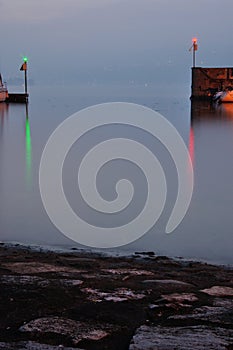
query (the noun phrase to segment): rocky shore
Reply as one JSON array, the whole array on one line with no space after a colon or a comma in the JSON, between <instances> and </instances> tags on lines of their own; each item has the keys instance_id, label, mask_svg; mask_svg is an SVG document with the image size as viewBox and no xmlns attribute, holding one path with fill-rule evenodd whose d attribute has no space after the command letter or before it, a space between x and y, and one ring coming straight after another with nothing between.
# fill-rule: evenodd
<instances>
[{"instance_id":1,"label":"rocky shore","mask_svg":"<svg viewBox=\"0 0 233 350\"><path fill-rule=\"evenodd\" d=\"M8 247L2 244L0 248L0 349L11 350L15 349L50 350L54 349L121 350L233 350L233 269L229 267L211 265L197 262L179 261L149 253L137 253L129 257L111 257L83 251L74 251L70 253L41 252L17 246Z\"/></svg>"}]
</instances>

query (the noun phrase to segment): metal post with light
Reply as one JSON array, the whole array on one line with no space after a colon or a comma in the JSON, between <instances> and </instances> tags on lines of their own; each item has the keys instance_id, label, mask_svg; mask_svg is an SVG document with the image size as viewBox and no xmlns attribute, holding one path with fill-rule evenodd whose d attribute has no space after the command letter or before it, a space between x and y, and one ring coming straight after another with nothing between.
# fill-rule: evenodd
<instances>
[{"instance_id":1,"label":"metal post with light","mask_svg":"<svg viewBox=\"0 0 233 350\"><path fill-rule=\"evenodd\" d=\"M28 58L25 56L23 59L24 63L22 65L20 69L22 71L24 71L25 85L25 93L26 97L28 95L27 82L27 66Z\"/></svg>"},{"instance_id":2,"label":"metal post with light","mask_svg":"<svg viewBox=\"0 0 233 350\"><path fill-rule=\"evenodd\" d=\"M197 39L195 36L192 40L192 45L190 49L190 52L192 49L193 53L193 66L195 69L196 63L196 51L198 50Z\"/></svg>"}]
</instances>

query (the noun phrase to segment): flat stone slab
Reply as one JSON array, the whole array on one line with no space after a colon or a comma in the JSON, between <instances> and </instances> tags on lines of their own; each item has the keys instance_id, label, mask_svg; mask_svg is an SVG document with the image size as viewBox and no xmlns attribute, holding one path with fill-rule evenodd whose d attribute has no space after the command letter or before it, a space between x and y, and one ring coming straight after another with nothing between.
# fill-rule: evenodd
<instances>
[{"instance_id":1,"label":"flat stone slab","mask_svg":"<svg viewBox=\"0 0 233 350\"><path fill-rule=\"evenodd\" d=\"M35 262L30 262L26 263L22 262L15 262L13 263L6 263L2 264L3 267L8 269L15 273L26 274L44 273L63 272L71 273L75 272L81 273L85 273L88 271L84 270L81 270L70 267L54 265L45 263Z\"/></svg>"},{"instance_id":2,"label":"flat stone slab","mask_svg":"<svg viewBox=\"0 0 233 350\"><path fill-rule=\"evenodd\" d=\"M224 286L214 286L208 289L204 289L200 291L204 293L205 293L212 296L222 297L229 296L233 296L233 288Z\"/></svg>"},{"instance_id":3,"label":"flat stone slab","mask_svg":"<svg viewBox=\"0 0 233 350\"><path fill-rule=\"evenodd\" d=\"M63 347L62 345L58 346L54 346L45 344L42 344L30 341L26 342L25 342L21 341L23 342L18 342L10 343L0 342L0 349L5 350L82 350L84 349L69 347Z\"/></svg>"},{"instance_id":4,"label":"flat stone slab","mask_svg":"<svg viewBox=\"0 0 233 350\"><path fill-rule=\"evenodd\" d=\"M65 278L55 279L45 279L41 277L28 275L4 275L0 276L0 284L4 285L19 286L24 285L33 286L37 285L39 287L46 287L52 283L56 283L68 287L81 285L84 281L77 279L69 279Z\"/></svg>"},{"instance_id":5,"label":"flat stone slab","mask_svg":"<svg viewBox=\"0 0 233 350\"><path fill-rule=\"evenodd\" d=\"M178 309L183 308L188 308L192 307L192 303L198 301L198 300L197 296L193 293L171 293L173 294L169 294L161 295L162 299L158 300L160 302L165 302L165 306L168 308Z\"/></svg>"},{"instance_id":6,"label":"flat stone slab","mask_svg":"<svg viewBox=\"0 0 233 350\"><path fill-rule=\"evenodd\" d=\"M171 285L177 287L193 287L193 285L192 284L177 280L171 279L149 279L142 281L142 283L149 284L155 284L163 286L169 285L170 287Z\"/></svg>"},{"instance_id":7,"label":"flat stone slab","mask_svg":"<svg viewBox=\"0 0 233 350\"><path fill-rule=\"evenodd\" d=\"M228 308L230 309L230 307L233 311L233 299L231 299L217 298L213 300L213 306Z\"/></svg>"},{"instance_id":8,"label":"flat stone slab","mask_svg":"<svg viewBox=\"0 0 233 350\"><path fill-rule=\"evenodd\" d=\"M129 350L228 350L233 344L233 331L228 329L218 328L213 329L209 327L203 326L181 327L157 327L141 326L136 332L130 344Z\"/></svg>"},{"instance_id":9,"label":"flat stone slab","mask_svg":"<svg viewBox=\"0 0 233 350\"><path fill-rule=\"evenodd\" d=\"M193 293L174 293L170 294L162 295L162 298L167 301L170 302L182 303L185 302L194 302L198 300L197 296Z\"/></svg>"},{"instance_id":10,"label":"flat stone slab","mask_svg":"<svg viewBox=\"0 0 233 350\"><path fill-rule=\"evenodd\" d=\"M42 287L46 286L49 284L49 280L37 276L25 275L4 275L0 276L0 283L4 285L35 285L35 284Z\"/></svg>"},{"instance_id":11,"label":"flat stone slab","mask_svg":"<svg viewBox=\"0 0 233 350\"><path fill-rule=\"evenodd\" d=\"M140 276L144 276L142 275L149 276L154 276L154 273L150 271L145 270L133 269L102 269L103 272L106 272L115 275L123 275Z\"/></svg>"},{"instance_id":12,"label":"flat stone slab","mask_svg":"<svg viewBox=\"0 0 233 350\"><path fill-rule=\"evenodd\" d=\"M88 300L90 300L94 302L111 301L116 302L120 302L130 300L139 300L144 298L146 294L142 293L137 293L129 289L125 288L119 288L111 292L106 292L95 289L89 288L82 288L81 291L88 294Z\"/></svg>"},{"instance_id":13,"label":"flat stone slab","mask_svg":"<svg viewBox=\"0 0 233 350\"><path fill-rule=\"evenodd\" d=\"M52 333L67 336L71 339L74 345L77 345L80 341L85 340L90 340L94 341L99 340L104 338L108 335L113 332L114 328L111 324L103 324L99 325L97 324L93 325L86 322L81 322L70 319L63 318L57 317L45 317L43 318L35 319L24 325L19 328L19 331L24 332L36 334L37 333L41 334Z\"/></svg>"},{"instance_id":14,"label":"flat stone slab","mask_svg":"<svg viewBox=\"0 0 233 350\"><path fill-rule=\"evenodd\" d=\"M185 320L194 319L200 321L207 321L211 323L220 323L226 325L232 325L233 313L233 300L231 299L217 299L213 301L213 306L204 306L196 308L191 312L193 313L179 315L175 315L168 317L168 319L181 320Z\"/></svg>"},{"instance_id":15,"label":"flat stone slab","mask_svg":"<svg viewBox=\"0 0 233 350\"><path fill-rule=\"evenodd\" d=\"M213 323L219 323L231 325L232 321L233 309L230 310L223 307L202 306L204 307L194 309L193 313L189 314L181 315L177 315L171 316L167 319L182 320L184 320L193 319L201 321L207 321Z\"/></svg>"}]
</instances>

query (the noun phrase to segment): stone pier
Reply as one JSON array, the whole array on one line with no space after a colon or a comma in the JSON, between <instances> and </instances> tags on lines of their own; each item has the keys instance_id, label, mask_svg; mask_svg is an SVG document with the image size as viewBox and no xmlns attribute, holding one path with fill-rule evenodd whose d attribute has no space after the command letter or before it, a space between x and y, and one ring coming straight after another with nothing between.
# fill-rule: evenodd
<instances>
[{"instance_id":1,"label":"stone pier","mask_svg":"<svg viewBox=\"0 0 233 350\"><path fill-rule=\"evenodd\" d=\"M233 67L219 68L208 68L196 67L192 69L192 79L191 94L191 98L199 100L211 99L215 92L231 87L233 90Z\"/></svg>"}]
</instances>

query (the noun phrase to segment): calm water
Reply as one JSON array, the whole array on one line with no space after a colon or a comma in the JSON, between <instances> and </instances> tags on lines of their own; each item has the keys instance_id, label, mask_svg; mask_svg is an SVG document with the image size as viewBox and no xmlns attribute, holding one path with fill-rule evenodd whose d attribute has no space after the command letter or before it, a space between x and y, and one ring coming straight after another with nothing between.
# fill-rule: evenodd
<instances>
[{"instance_id":1,"label":"calm water","mask_svg":"<svg viewBox=\"0 0 233 350\"><path fill-rule=\"evenodd\" d=\"M168 185L168 195L165 209L157 223L147 234L137 241L120 249L121 252L130 252L138 250L153 250L159 254L199 259L221 263L233 263L233 211L233 164L232 160L233 140L233 105L212 106L208 103L191 105L189 98L189 87L174 87L137 86L119 87L89 86L63 87L33 87L30 91L30 103L27 110L25 105L12 104L8 106L0 103L0 240L6 242L16 242L68 248L79 247L77 243L71 241L56 229L50 221L42 205L38 182L38 172L41 154L48 138L54 129L66 118L73 113L85 107L103 102L118 101L132 102L144 105L158 111L171 121L181 134L190 150L194 168L195 182L193 197L188 213L175 231L169 235L165 234L165 227L176 197L177 181L175 169L169 156L159 142L154 142L147 133L136 133L132 130L121 127L107 127L83 138L80 143L73 146L65 162L63 178L65 193L73 209L85 219L96 225L111 227L125 223L142 208L146 195L144 175L135 169L134 165L123 161L113 161L111 166L104 168L97 180L101 195L110 201L114 197L109 188L114 185L114 181L121 178L122 174L131 180L135 187L135 196L133 205L119 216L99 216L92 212L81 200L76 181L78 163L90 147L109 137L131 137L141 142L156 153L166 173Z\"/></svg>"}]
</instances>

